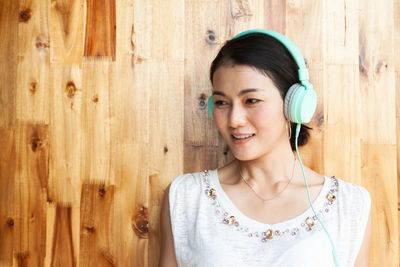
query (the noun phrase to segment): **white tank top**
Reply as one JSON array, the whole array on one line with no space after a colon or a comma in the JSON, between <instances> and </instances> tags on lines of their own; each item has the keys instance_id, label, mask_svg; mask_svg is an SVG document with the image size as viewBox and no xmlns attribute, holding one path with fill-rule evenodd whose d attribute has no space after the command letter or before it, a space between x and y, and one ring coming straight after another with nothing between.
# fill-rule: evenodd
<instances>
[{"instance_id":1,"label":"white tank top","mask_svg":"<svg viewBox=\"0 0 400 267\"><path fill-rule=\"evenodd\" d=\"M327 236L310 208L303 213L289 220L271 225L262 223L248 217L239 211L221 188L216 169L208 171L181 175L175 178L171 184L169 193L170 215L176 258L179 266L231 266L241 266L314 267L334 267L331 245ZM370 195L366 189L334 177L329 178L325 176L325 181L321 191L313 203L315 210L330 234L335 244L339 262L342 267L353 266L361 246L370 210L371 202Z\"/></svg>"}]
</instances>

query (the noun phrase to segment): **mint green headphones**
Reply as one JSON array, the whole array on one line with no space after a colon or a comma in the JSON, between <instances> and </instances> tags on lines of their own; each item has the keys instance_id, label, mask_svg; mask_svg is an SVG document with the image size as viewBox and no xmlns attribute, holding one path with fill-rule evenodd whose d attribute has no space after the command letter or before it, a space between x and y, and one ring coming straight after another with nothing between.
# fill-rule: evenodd
<instances>
[{"instance_id":1,"label":"mint green headphones","mask_svg":"<svg viewBox=\"0 0 400 267\"><path fill-rule=\"evenodd\" d=\"M293 84L289 89L285 96L284 103L284 114L286 118L295 123L308 123L311 119L315 111L317 103L317 97L312 85L309 81L308 71L306 67L304 59L300 51L292 41L280 33L268 30L256 29L245 31L240 33L232 38L234 39L250 33L263 33L275 38L284 45L292 56L299 67L298 72L300 83ZM211 95L208 100L208 108L211 118L213 119L212 109L213 111L213 95Z\"/></svg>"}]
</instances>

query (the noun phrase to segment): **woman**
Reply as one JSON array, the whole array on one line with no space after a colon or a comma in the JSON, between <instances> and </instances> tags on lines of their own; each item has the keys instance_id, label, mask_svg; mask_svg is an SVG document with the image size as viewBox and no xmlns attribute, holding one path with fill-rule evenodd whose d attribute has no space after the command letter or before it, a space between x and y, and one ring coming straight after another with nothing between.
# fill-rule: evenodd
<instances>
[{"instance_id":1,"label":"woman","mask_svg":"<svg viewBox=\"0 0 400 267\"><path fill-rule=\"evenodd\" d=\"M334 177L329 178L301 165L301 159L296 156L296 135L300 146L307 143L310 128L296 124L285 106L291 106L284 101L290 87L301 80L302 85L308 83L308 76L298 70L305 61L293 52L296 48L277 33L257 30L241 34L226 43L221 49L211 65L210 78L213 86L212 115L215 125L229 147L235 159L225 166L214 170L181 175L174 179L165 194L161 217L162 236L160 266L346 266L368 266L369 249L372 229L370 211L371 200L367 190Z\"/></svg>"}]
</instances>

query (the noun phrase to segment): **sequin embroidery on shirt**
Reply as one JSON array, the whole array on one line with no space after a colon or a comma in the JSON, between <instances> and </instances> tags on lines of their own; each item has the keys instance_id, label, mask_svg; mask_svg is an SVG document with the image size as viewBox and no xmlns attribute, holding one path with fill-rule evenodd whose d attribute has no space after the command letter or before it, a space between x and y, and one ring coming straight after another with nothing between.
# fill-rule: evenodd
<instances>
[{"instance_id":1,"label":"sequin embroidery on shirt","mask_svg":"<svg viewBox=\"0 0 400 267\"><path fill-rule=\"evenodd\" d=\"M336 201L336 197L338 190L338 180L333 175L331 178L331 183L330 188L325 198L324 206L317 212L318 218L315 215L305 217L307 218L302 219L300 225L291 228L281 229L265 229L265 231L253 231L239 222L232 213L230 214L223 208L218 199L218 192L213 188L211 186L209 182L210 170L205 170L201 176L206 188L204 194L209 198L211 203L215 208L215 212L220 222L230 227L234 228L238 231L247 234L249 238L256 238L261 240L261 242L266 242L275 238L286 236L296 236L303 232L311 232L319 222L317 218L321 219L326 216L333 207Z\"/></svg>"}]
</instances>

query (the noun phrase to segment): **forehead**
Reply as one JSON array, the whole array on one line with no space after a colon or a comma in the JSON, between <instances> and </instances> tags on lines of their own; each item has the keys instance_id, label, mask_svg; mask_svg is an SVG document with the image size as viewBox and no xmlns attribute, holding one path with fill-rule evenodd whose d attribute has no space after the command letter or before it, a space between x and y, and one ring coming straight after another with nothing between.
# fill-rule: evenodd
<instances>
[{"instance_id":1,"label":"forehead","mask_svg":"<svg viewBox=\"0 0 400 267\"><path fill-rule=\"evenodd\" d=\"M218 91L223 92L226 94L238 92L244 89L251 89L253 88L260 89L256 92L266 93L271 92L275 93L279 91L278 90L271 79L266 75L262 73L253 67L248 66L244 65L236 65L232 66L222 66L218 68L215 72L213 76L213 87L214 91Z\"/></svg>"}]
</instances>

